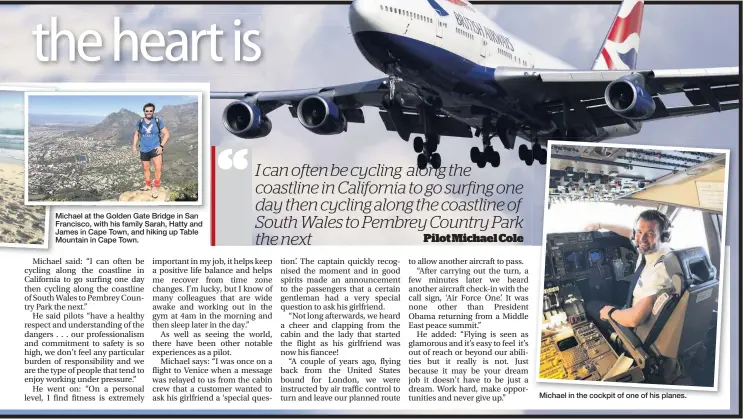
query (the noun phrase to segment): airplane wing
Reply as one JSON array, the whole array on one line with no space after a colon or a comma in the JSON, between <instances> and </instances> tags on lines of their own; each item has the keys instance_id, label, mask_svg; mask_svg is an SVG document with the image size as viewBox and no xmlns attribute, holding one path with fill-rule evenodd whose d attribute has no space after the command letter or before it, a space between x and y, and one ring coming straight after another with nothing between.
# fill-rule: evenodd
<instances>
[{"instance_id":1,"label":"airplane wing","mask_svg":"<svg viewBox=\"0 0 743 419\"><path fill-rule=\"evenodd\" d=\"M297 109L300 101L310 96L320 96L332 101L344 115L348 123L365 123L364 115L360 108L365 107L375 107L380 109L379 114L383 123L388 131L396 131L406 142L411 134L423 134L425 129L416 109L412 108L404 108L399 116L388 112L383 105L384 98L389 94L389 78L382 78L373 80L349 84L293 90L271 91L225 92L214 91L209 94L211 99L229 99L250 102L260 106L261 111L264 115L284 105L288 106L292 116L297 118ZM447 136L472 138L471 127L477 124L437 115L437 128L440 134ZM405 87L398 85L401 90Z\"/></svg>"},{"instance_id":2,"label":"airplane wing","mask_svg":"<svg viewBox=\"0 0 743 419\"><path fill-rule=\"evenodd\" d=\"M569 124L580 124L590 129L627 123L625 118L612 111L608 106L604 97L608 84L630 74L641 74L645 82L645 88L653 98L657 109L647 120L653 120L710 113L740 108L740 75L738 67L712 68L673 70L549 70L499 67L495 73L495 83L510 96L525 98L538 109L548 112L559 125L563 117L567 117ZM690 102L690 106L666 107L660 96L682 92Z\"/></svg>"},{"instance_id":3,"label":"airplane wing","mask_svg":"<svg viewBox=\"0 0 743 419\"><path fill-rule=\"evenodd\" d=\"M623 77L638 73L643 77L646 89L655 102L655 111L646 121L712 113L740 108L740 76L739 67L672 70L559 70L498 67L491 83L504 94L534 108L539 118L548 117L563 129L580 127L596 135L599 128L633 123L611 110L607 104L605 94L607 85ZM363 82L305 89L275 91L211 92L210 98L240 100L258 105L264 115L282 106L288 106L292 116L296 118L299 102L310 96L319 96L334 104L349 123L365 123L362 107L376 107L387 130L396 131L405 140L413 133L424 133L424 127L415 109L404 109L404 114L396 115L384 109L383 102L390 89L388 77ZM437 128L441 136L472 138L471 127L480 128L482 119L437 117ZM660 96L683 92L691 105L667 107ZM260 132L264 135L270 132L270 128Z\"/></svg>"},{"instance_id":4,"label":"airplane wing","mask_svg":"<svg viewBox=\"0 0 743 419\"><path fill-rule=\"evenodd\" d=\"M295 108L301 100L309 96L318 95L331 99L342 109L353 109L368 106L381 107L382 99L389 91L388 78L381 78L375 80L332 86L292 90L270 91L234 92L210 92L210 99L227 99L251 101L260 105L266 113L279 107L285 105Z\"/></svg>"}]
</instances>

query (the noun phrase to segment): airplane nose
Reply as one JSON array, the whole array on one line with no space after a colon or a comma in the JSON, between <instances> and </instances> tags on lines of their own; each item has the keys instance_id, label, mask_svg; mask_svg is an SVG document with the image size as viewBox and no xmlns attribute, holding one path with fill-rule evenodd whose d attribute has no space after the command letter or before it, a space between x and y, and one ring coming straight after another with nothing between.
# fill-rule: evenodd
<instances>
[{"instance_id":1,"label":"airplane nose","mask_svg":"<svg viewBox=\"0 0 743 419\"><path fill-rule=\"evenodd\" d=\"M349 23L353 34L359 32L373 30L374 26L375 16L378 8L377 0L353 0L349 10Z\"/></svg>"}]
</instances>

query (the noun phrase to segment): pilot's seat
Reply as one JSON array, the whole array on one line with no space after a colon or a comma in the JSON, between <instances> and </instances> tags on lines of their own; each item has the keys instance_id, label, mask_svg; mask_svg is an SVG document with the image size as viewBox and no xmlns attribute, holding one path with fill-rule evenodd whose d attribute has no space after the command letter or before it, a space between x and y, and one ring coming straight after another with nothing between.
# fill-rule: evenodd
<instances>
[{"instance_id":1,"label":"pilot's seat","mask_svg":"<svg viewBox=\"0 0 743 419\"><path fill-rule=\"evenodd\" d=\"M679 250L675 250L664 256L664 263L673 283L673 288L661 292L657 297L649 318L642 324L633 330L620 325L614 321L610 321L623 347L634 359L637 365L642 369L648 382L671 384L683 374L681 366L686 360L699 354L706 355L706 343L708 331L716 325L717 300L719 285L716 269L711 263L705 250L701 246Z\"/></svg>"}]
</instances>

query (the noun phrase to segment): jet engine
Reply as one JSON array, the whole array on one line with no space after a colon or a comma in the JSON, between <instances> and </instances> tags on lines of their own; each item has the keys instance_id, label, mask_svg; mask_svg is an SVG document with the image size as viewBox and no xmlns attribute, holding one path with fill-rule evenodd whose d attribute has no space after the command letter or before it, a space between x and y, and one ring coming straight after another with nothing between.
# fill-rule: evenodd
<instances>
[{"instance_id":1,"label":"jet engine","mask_svg":"<svg viewBox=\"0 0 743 419\"><path fill-rule=\"evenodd\" d=\"M610 83L605 90L605 100L609 108L617 114L628 119L635 120L640 120L648 118L654 113L656 106L653 98L644 87L645 83L643 75L637 74L632 74L618 79Z\"/></svg>"},{"instance_id":2,"label":"jet engine","mask_svg":"<svg viewBox=\"0 0 743 419\"><path fill-rule=\"evenodd\" d=\"M259 106L250 102L242 101L236 101L229 104L225 109L223 113L223 123L228 131L234 135L241 138L259 138L264 137L270 133L272 129L272 124L268 117L264 116Z\"/></svg>"},{"instance_id":3,"label":"jet engine","mask_svg":"<svg viewBox=\"0 0 743 419\"><path fill-rule=\"evenodd\" d=\"M333 101L321 96L312 95L307 97L300 101L297 107L297 116L303 127L316 134L325 135L329 135L338 134L346 130L347 125L347 121L344 115Z\"/></svg>"}]
</instances>

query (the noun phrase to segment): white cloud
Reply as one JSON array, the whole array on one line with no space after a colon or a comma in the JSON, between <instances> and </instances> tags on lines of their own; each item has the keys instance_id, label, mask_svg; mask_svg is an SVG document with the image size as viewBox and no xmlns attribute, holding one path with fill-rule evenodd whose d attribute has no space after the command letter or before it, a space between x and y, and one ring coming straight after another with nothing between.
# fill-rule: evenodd
<instances>
[{"instance_id":1,"label":"white cloud","mask_svg":"<svg viewBox=\"0 0 743 419\"><path fill-rule=\"evenodd\" d=\"M498 5L490 5L483 9L482 8L482 12L489 18L494 21L497 21L498 13L500 6Z\"/></svg>"},{"instance_id":2,"label":"white cloud","mask_svg":"<svg viewBox=\"0 0 743 419\"><path fill-rule=\"evenodd\" d=\"M586 53L597 53L604 36L607 32L613 18L607 18L608 15L602 17L601 11L605 10L606 7L586 6L580 8L574 16L569 26L573 35L578 41L581 50Z\"/></svg>"}]
</instances>

